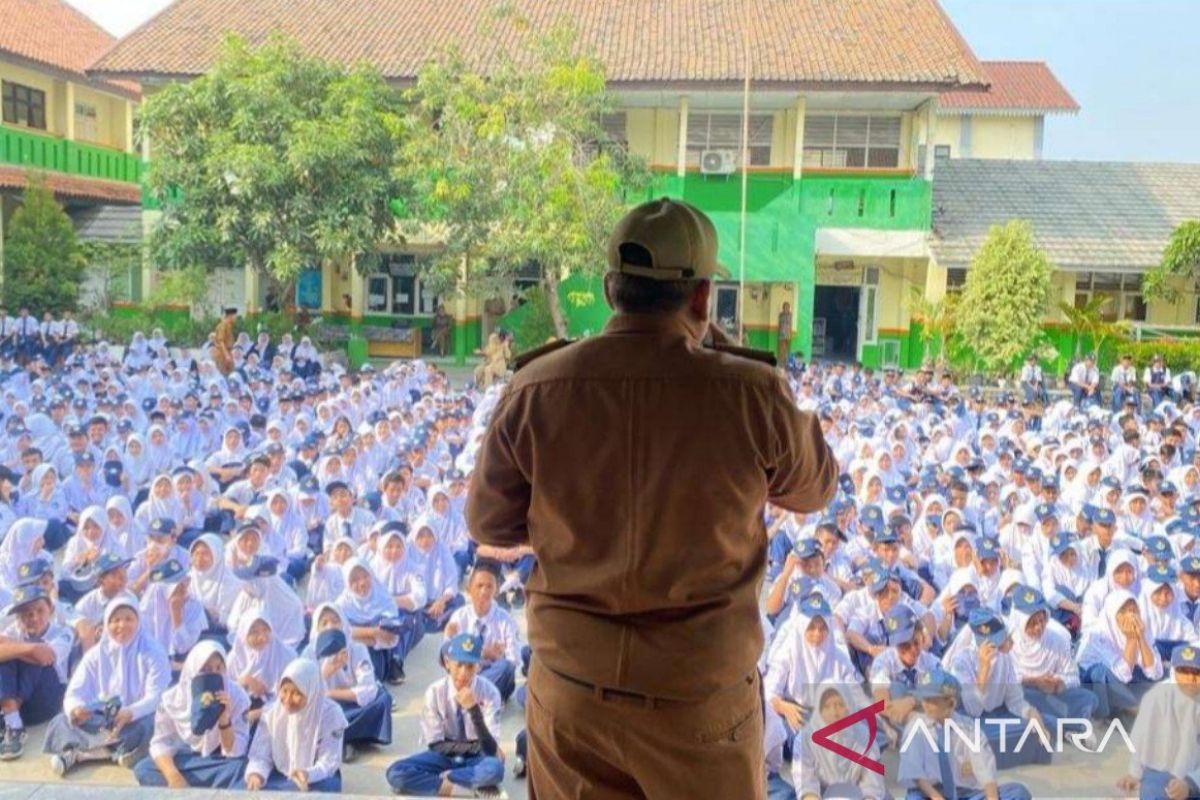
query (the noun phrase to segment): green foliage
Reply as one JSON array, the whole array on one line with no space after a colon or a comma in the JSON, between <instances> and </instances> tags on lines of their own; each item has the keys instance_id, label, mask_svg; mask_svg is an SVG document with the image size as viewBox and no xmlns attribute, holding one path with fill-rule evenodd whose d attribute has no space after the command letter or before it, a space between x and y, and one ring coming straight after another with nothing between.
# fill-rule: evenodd
<instances>
[{"instance_id":1,"label":"green foliage","mask_svg":"<svg viewBox=\"0 0 1200 800\"><path fill-rule=\"evenodd\" d=\"M38 317L46 310L56 314L64 309L74 309L77 305L85 261L72 222L40 177L33 176L24 193L22 205L16 210L7 229L4 247L4 299L13 313L23 305Z\"/></svg>"},{"instance_id":2,"label":"green foliage","mask_svg":"<svg viewBox=\"0 0 1200 800\"><path fill-rule=\"evenodd\" d=\"M918 324L924 352L935 356L935 365L940 370L946 367L951 358L950 337L954 331L958 301L958 295L948 293L939 300L933 302L927 298L922 288L914 287L908 298L907 303L911 319Z\"/></svg>"},{"instance_id":3,"label":"green foliage","mask_svg":"<svg viewBox=\"0 0 1200 800\"><path fill-rule=\"evenodd\" d=\"M1103 313L1104 307L1111 302L1111 297L1095 296L1081 308L1061 300L1057 305L1068 321L1068 328L1072 333L1074 341L1074 352L1076 360L1083 355L1085 343L1092 350L1098 352L1104 351L1108 342L1126 337L1131 327L1128 321L1110 321L1104 318Z\"/></svg>"},{"instance_id":4,"label":"green foliage","mask_svg":"<svg viewBox=\"0 0 1200 800\"><path fill-rule=\"evenodd\" d=\"M142 245L125 242L84 242L81 246L82 257L86 266L84 271L98 274L100 278L100 290L97 299L99 307L104 310L110 310L114 303L132 300L130 293L130 274L141 269L143 254Z\"/></svg>"},{"instance_id":5,"label":"green foliage","mask_svg":"<svg viewBox=\"0 0 1200 800\"><path fill-rule=\"evenodd\" d=\"M241 38L228 38L213 69L195 81L171 83L147 97L141 111L141 131L154 146L146 181L149 192L161 203L164 217L150 237L150 254L157 266L168 269L250 266L282 284L290 284L306 265L372 251L395 225L389 202L400 190L391 169L401 137L400 98L374 69L362 64L349 69L303 55L295 44L276 37L255 51Z\"/></svg>"},{"instance_id":6,"label":"green foliage","mask_svg":"<svg viewBox=\"0 0 1200 800\"><path fill-rule=\"evenodd\" d=\"M139 308L123 308L114 313L96 312L83 319L83 325L97 341L102 339L114 344L125 345L130 341L134 333L141 332L148 335L156 328L161 328L171 346L184 347L197 347L205 343L209 334L215 327L217 319L192 319L189 315L181 313L164 313L160 310Z\"/></svg>"},{"instance_id":7,"label":"green foliage","mask_svg":"<svg viewBox=\"0 0 1200 800\"><path fill-rule=\"evenodd\" d=\"M1032 226L1027 221L1013 220L1003 226L994 226L973 260L967 276L957 314L957 330L986 370L1005 374L1036 345L1049 295L1052 268L1047 257L1034 242Z\"/></svg>"},{"instance_id":8,"label":"green foliage","mask_svg":"<svg viewBox=\"0 0 1200 800\"><path fill-rule=\"evenodd\" d=\"M1180 292L1169 284L1167 279L1174 275L1189 275L1200 278L1200 220L1192 220L1183 223L1177 227L1164 251L1163 259L1159 267L1145 275L1144 288L1146 296L1176 302L1180 299Z\"/></svg>"},{"instance_id":9,"label":"green foliage","mask_svg":"<svg viewBox=\"0 0 1200 800\"><path fill-rule=\"evenodd\" d=\"M543 286L530 288L525 294L525 313L521 315L514 331L514 349L518 352L523 352L540 346L556 335L555 322L551 313L547 295Z\"/></svg>"},{"instance_id":10,"label":"green foliage","mask_svg":"<svg viewBox=\"0 0 1200 800\"><path fill-rule=\"evenodd\" d=\"M497 66L485 76L476 71L467 57L453 48L426 64L408 95L411 111L397 172L399 181L413 187L404 211L409 217L406 228L432 232L447 245L422 278L445 290L461 279L465 259L468 284L483 297L502 291L518 268L532 261L540 265L547 297L556 297L557 283L574 273L599 272L607 236L627 207L622 192L643 190L651 180L646 166L607 139L601 118L614 107L599 61L576 53L574 32L561 24L545 34L533 35L528 21L510 14L496 17L487 48ZM565 335L565 320L557 302L548 306L559 335Z\"/></svg>"},{"instance_id":11,"label":"green foliage","mask_svg":"<svg viewBox=\"0 0 1200 800\"><path fill-rule=\"evenodd\" d=\"M1167 340L1132 342L1128 341L1120 343L1117 347L1120 354L1129 353L1139 371L1148 366L1155 354L1162 354L1167 367L1175 373L1183 371L1193 371L1200 372L1200 339Z\"/></svg>"},{"instance_id":12,"label":"green foliage","mask_svg":"<svg viewBox=\"0 0 1200 800\"><path fill-rule=\"evenodd\" d=\"M163 271L158 274L156 284L149 297L150 306L181 305L191 308L201 303L207 293L208 276L204 266L195 265L176 269Z\"/></svg>"}]
</instances>

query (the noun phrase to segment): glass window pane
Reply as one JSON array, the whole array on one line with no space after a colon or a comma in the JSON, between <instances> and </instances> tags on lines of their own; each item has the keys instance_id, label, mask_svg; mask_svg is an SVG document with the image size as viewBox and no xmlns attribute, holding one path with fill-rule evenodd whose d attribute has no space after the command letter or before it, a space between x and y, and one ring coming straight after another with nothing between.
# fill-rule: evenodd
<instances>
[{"instance_id":1,"label":"glass window pane","mask_svg":"<svg viewBox=\"0 0 1200 800\"><path fill-rule=\"evenodd\" d=\"M888 149L872 147L869 152L868 167L889 168L894 168L899 166L899 149Z\"/></svg>"},{"instance_id":2,"label":"glass window pane","mask_svg":"<svg viewBox=\"0 0 1200 800\"><path fill-rule=\"evenodd\" d=\"M1093 287L1099 289L1120 289L1122 277L1121 273L1098 273L1093 273Z\"/></svg>"},{"instance_id":3,"label":"glass window pane","mask_svg":"<svg viewBox=\"0 0 1200 800\"><path fill-rule=\"evenodd\" d=\"M1140 291L1142 286L1142 273L1126 273L1124 276L1124 288L1127 290Z\"/></svg>"},{"instance_id":4,"label":"glass window pane","mask_svg":"<svg viewBox=\"0 0 1200 800\"><path fill-rule=\"evenodd\" d=\"M388 305L389 277L382 275L370 275L367 280L367 311L377 313L387 313Z\"/></svg>"},{"instance_id":5,"label":"glass window pane","mask_svg":"<svg viewBox=\"0 0 1200 800\"><path fill-rule=\"evenodd\" d=\"M901 132L901 117L881 116L872 116L870 120L869 143L872 148L878 147L899 148Z\"/></svg>"},{"instance_id":6,"label":"glass window pane","mask_svg":"<svg viewBox=\"0 0 1200 800\"><path fill-rule=\"evenodd\" d=\"M399 315L415 315L417 303L416 292L416 278L410 275L393 278L392 299L392 305L393 313Z\"/></svg>"},{"instance_id":7,"label":"glass window pane","mask_svg":"<svg viewBox=\"0 0 1200 800\"><path fill-rule=\"evenodd\" d=\"M869 117L855 117L839 116L836 134L836 143L839 148L846 147L865 147L868 141Z\"/></svg>"},{"instance_id":8,"label":"glass window pane","mask_svg":"<svg viewBox=\"0 0 1200 800\"><path fill-rule=\"evenodd\" d=\"M1124 299L1125 306L1124 311L1124 319L1134 321L1145 321L1147 314L1147 307L1142 295L1126 295Z\"/></svg>"},{"instance_id":9,"label":"glass window pane","mask_svg":"<svg viewBox=\"0 0 1200 800\"><path fill-rule=\"evenodd\" d=\"M834 144L837 117L833 115L807 115L805 121L805 134L804 143L806 148L813 147L828 147Z\"/></svg>"}]
</instances>

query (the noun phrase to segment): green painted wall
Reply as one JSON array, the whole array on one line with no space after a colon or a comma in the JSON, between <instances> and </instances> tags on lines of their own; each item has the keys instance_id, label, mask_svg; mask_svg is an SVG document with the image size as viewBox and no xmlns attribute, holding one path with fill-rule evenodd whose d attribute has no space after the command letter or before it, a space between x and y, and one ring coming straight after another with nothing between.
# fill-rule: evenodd
<instances>
[{"instance_id":1,"label":"green painted wall","mask_svg":"<svg viewBox=\"0 0 1200 800\"><path fill-rule=\"evenodd\" d=\"M5 125L0 125L0 163L8 164L93 178L137 184L142 178L143 163L139 157L120 151L67 140Z\"/></svg>"}]
</instances>

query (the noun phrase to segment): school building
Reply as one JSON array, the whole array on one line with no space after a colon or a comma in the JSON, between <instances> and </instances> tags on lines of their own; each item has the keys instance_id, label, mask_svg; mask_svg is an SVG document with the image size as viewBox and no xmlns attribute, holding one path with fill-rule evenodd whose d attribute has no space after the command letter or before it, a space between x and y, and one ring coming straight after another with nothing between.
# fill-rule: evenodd
<instances>
[{"instance_id":1,"label":"school building","mask_svg":"<svg viewBox=\"0 0 1200 800\"><path fill-rule=\"evenodd\" d=\"M31 175L39 173L71 216L83 240L137 242L142 239L142 159L134 144L135 110L142 94L137 83L87 74L87 68L117 41L87 17L60 0L0 0L0 269L3 265L3 235ZM128 285L125 292L137 297L141 287Z\"/></svg>"},{"instance_id":2,"label":"school building","mask_svg":"<svg viewBox=\"0 0 1200 800\"><path fill-rule=\"evenodd\" d=\"M1137 260L1124 259L1128 222L1107 234L1103 214L1073 212L1071 204L1086 201L1095 169L1041 160L1049 117L1077 113L1079 106L1044 63L980 61L935 0L881 0L833 4L819 0L712 0L690 4L652 0L519 0L513 5L537 30L567 16L579 32L579 45L602 61L619 110L604 121L608 132L651 163L658 179L652 193L684 198L709 212L719 229L723 259L735 276L715 291L715 316L732 328L743 327L750 345L773 349L783 302L795 309L795 351L879 365L916 366L923 356L920 334L910 317L907 299L914 291L934 299L960 286L982 229L1011 215L1033 219L1040 240L1087 239L1055 275L1056 300L1110 291L1113 274L1121 275L1111 314L1173 324L1197 322L1171 305L1137 303L1135 277L1156 263L1174 219L1193 214L1187 197L1162 195L1138 212L1146 221L1133 236L1148 237ZM307 0L301 15L290 0L179 0L94 60L88 79L112 87L139 84L147 94L169 81L188 80L207 71L225 34L236 32L257 43L280 31L315 55L348 63L366 59L397 85L408 84L437 49L452 41L487 68L479 27L489 3L461 4L451 12L434 0L380 0L370 4ZM332 321L350 322L372 356L418 353L440 299L421 285L421 263L440 243L427 242L386 252L379 272L363 277L349 263L314 265L300 280L297 301ZM473 352L495 324L511 324L521 312L512 296L478 297L468 288L444 300L455 319L454 351L461 357ZM564 281L560 297L574 336L597 331L608 314L596 280ZM214 276L212 304L231 303L252 312L263 303L263 285L252 272ZM743 90L748 64L750 76L746 207L743 215L741 154ZM1146 175L1129 165L1108 187L1129 199L1155 193L1127 189L1130 174ZM146 296L155 278L148 267L134 280L135 298ZM3 132L36 137L22 122L6 122ZM1048 327L1064 321L1054 302L1045 310ZM514 280L514 292L536 280L536 268ZM46 131L71 142L64 124ZM143 141L143 157L153 158L153 142ZM158 212L147 208L144 225L153 225ZM66 95L65 89L45 92L52 102ZM991 182L1005 186L1001 201Z\"/></svg>"}]
</instances>

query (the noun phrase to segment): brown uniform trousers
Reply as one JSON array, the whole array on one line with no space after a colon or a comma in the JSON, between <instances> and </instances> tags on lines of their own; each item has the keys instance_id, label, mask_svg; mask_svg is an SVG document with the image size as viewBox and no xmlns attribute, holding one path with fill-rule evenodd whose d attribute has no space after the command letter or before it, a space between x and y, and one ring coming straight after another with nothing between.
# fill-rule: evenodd
<instances>
[{"instance_id":1,"label":"brown uniform trousers","mask_svg":"<svg viewBox=\"0 0 1200 800\"><path fill-rule=\"evenodd\" d=\"M837 466L814 416L798 411L783 378L766 364L702 348L674 317L617 314L601 335L541 356L518 371L499 402L478 454L467 507L470 532L479 543L497 546L531 545L539 562L528 583L529 638L534 652L527 708L531 792L538 800L705 797L754 800L764 795L763 719L756 663L764 647L757 600L766 564L766 534L762 511L767 500L800 513L822 508L836 491Z\"/></svg>"}]
</instances>

